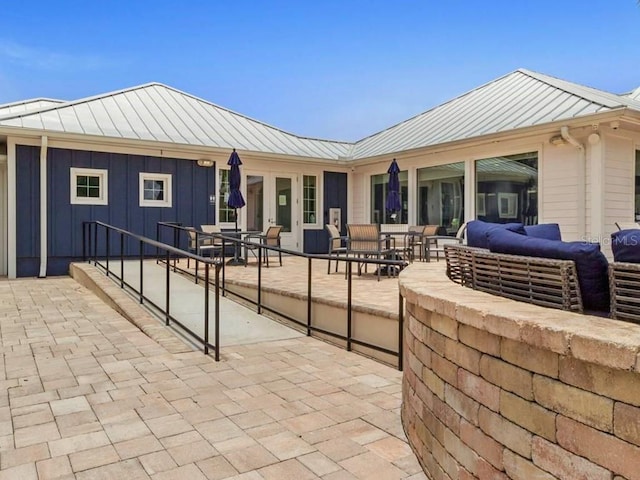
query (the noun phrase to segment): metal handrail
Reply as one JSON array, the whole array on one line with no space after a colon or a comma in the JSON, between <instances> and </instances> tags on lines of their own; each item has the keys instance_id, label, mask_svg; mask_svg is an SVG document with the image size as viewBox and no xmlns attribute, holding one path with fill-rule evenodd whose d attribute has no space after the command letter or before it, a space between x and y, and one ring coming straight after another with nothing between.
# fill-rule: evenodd
<instances>
[{"instance_id":1,"label":"metal handrail","mask_svg":"<svg viewBox=\"0 0 640 480\"><path fill-rule=\"evenodd\" d=\"M219 307L220 293L220 274L222 262L187 252L178 248L125 230L99 221L83 222L83 259L105 270L107 277L111 276L118 280L121 288L127 288L137 294L140 304L146 303L152 306L163 314L167 327L172 322L179 326L189 335L202 343L204 347L204 353L208 354L210 348L214 349L215 360L219 362L220 354L219 329L220 313ZM186 257L205 264L204 313L204 336L200 336L178 320L170 312L170 281L171 253L173 258ZM163 260L166 264L165 297L166 301L164 306L159 306L144 294L143 274L145 254L144 249L145 244L156 249L156 260L162 258L160 251L165 252ZM125 281L124 269L125 247L125 236L139 243L137 255L128 255L140 260L139 289ZM209 335L210 273L210 266L215 266L215 283L214 343L209 342ZM113 256L110 239L112 233L118 234L120 238L119 246L120 276L110 269L110 261ZM98 232L100 228L104 229L104 235L105 251L104 255L99 255L98 243L99 237Z\"/></svg>"},{"instance_id":2,"label":"metal handrail","mask_svg":"<svg viewBox=\"0 0 640 480\"><path fill-rule=\"evenodd\" d=\"M399 339L397 351L359 340L352 335L353 304L352 299L352 263L371 264L381 266L404 268L408 264L403 260L349 257L326 254L309 254L242 239L233 236L234 232L207 233L196 230L192 227L185 227L176 222L158 222L156 232L159 239L163 227L173 230L174 245L178 246L178 236L175 231L196 231L198 235L221 239L223 243L222 253L224 259L225 244L248 245L258 249L258 270L257 301L244 295L234 292L228 292L226 288L225 261L221 261L221 289L223 297L229 293L255 306L259 315L264 310L288 320L304 328L308 337L314 331L346 342L347 350L351 352L353 344L381 352L398 358L398 369L402 370L403 348L402 335L404 319L404 298L399 294L398 310L399 328ZM262 304L262 261L264 249L307 259L307 298L306 321L302 321L287 314ZM346 262L347 272L347 336L312 325L312 284L311 277L313 260L336 260ZM190 271L177 267L174 262L173 268L188 275L193 275ZM198 275L194 274L195 281L198 282Z\"/></svg>"}]
</instances>

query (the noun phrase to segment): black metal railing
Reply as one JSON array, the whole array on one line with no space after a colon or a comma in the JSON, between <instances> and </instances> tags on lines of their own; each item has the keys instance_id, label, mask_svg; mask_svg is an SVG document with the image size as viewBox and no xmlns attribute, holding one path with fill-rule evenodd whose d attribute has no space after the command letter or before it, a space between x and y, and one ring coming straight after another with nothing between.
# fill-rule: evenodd
<instances>
[{"instance_id":1,"label":"black metal railing","mask_svg":"<svg viewBox=\"0 0 640 480\"><path fill-rule=\"evenodd\" d=\"M115 278L123 289L127 288L137 296L140 303L150 305L164 316L165 325L176 324L190 336L203 344L205 354L209 354L209 349L213 349L216 362L220 357L220 312L219 308L220 294L220 275L222 262L185 251L174 246L141 236L99 221L83 222L83 259L105 270L106 276ZM205 265L204 272L205 286L203 295L204 311L203 337L199 335L171 314L170 293L171 289L170 270L176 259L185 257ZM161 306L155 303L145 294L144 283L144 259L162 259L166 264L165 287L165 305ZM130 260L135 259L139 260L139 288L125 280L125 259ZM214 285L214 341L210 343L209 328L210 284ZM114 261L118 263L120 268L119 274L110 267ZM214 281L211 282L210 267L215 267ZM117 239L114 245L112 236Z\"/></svg>"},{"instance_id":2,"label":"black metal railing","mask_svg":"<svg viewBox=\"0 0 640 480\"><path fill-rule=\"evenodd\" d=\"M207 233L197 230L192 227L185 227L176 222L158 222L157 227L157 239L167 237L174 240L176 249L180 244L180 238L186 236L175 232L190 232L195 233L196 245L198 240L205 237L216 238L222 242L222 252L226 251L225 247L233 245L237 248L243 249L247 246L257 251L257 301L237 292L231 292L226 288L225 262L221 261L220 287L223 297L229 293L240 299L255 306L259 314L266 311L283 318L303 328L308 336L315 332L345 342L348 351L352 351L352 345L356 345L377 351L388 355L397 357L397 366L400 371L403 367L403 342L404 300L400 293L398 297L398 343L397 350L393 350L355 338L353 334L353 284L352 280L353 264L370 264L381 267L401 269L408 265L406 261L395 259L349 257L324 254L307 254L261 243L244 239L236 235L233 231L217 233ZM263 284L262 280L263 256L270 251L291 256L295 256L307 259L307 270L306 319L295 318L288 314L263 304L262 299ZM346 335L319 327L312 322L312 276L313 260L331 261L341 261L346 263L347 277ZM199 275L178 266L173 258L172 269L194 277L197 284Z\"/></svg>"}]
</instances>

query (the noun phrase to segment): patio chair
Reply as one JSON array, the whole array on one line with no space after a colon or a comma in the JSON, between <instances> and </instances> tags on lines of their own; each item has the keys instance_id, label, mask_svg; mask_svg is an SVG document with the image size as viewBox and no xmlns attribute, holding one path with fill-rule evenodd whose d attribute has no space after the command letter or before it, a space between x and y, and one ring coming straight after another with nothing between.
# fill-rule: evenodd
<instances>
[{"instance_id":1,"label":"patio chair","mask_svg":"<svg viewBox=\"0 0 640 480\"><path fill-rule=\"evenodd\" d=\"M245 239L250 242L255 242L257 241L263 245L281 248L281 242L280 235L283 227L280 225L269 226L264 234L251 234L246 236ZM248 252L252 253L257 260L258 256L256 250L261 247L253 245L245 244L245 257L247 261L244 266L246 266L248 262ZM263 254L263 262L269 268L269 250L266 250ZM278 250L279 261L281 267L282 265L282 252Z\"/></svg>"},{"instance_id":2,"label":"patio chair","mask_svg":"<svg viewBox=\"0 0 640 480\"><path fill-rule=\"evenodd\" d=\"M191 253L195 253L196 255L203 256L207 252L209 257L213 258L222 251L222 244L214 244L213 239L202 232L197 230L193 227L186 227L188 235L188 249ZM187 269L190 265L190 259L188 256L187 261Z\"/></svg>"},{"instance_id":3,"label":"patio chair","mask_svg":"<svg viewBox=\"0 0 640 480\"><path fill-rule=\"evenodd\" d=\"M348 235L347 248L347 256L352 256L366 258L393 258L395 253L395 238L391 237L381 238L379 227L377 224L347 224ZM377 271L378 281L379 281L382 268L379 264ZM362 264L358 262L358 275L360 275ZM365 272L367 271L367 267L365 263ZM387 271L395 270L392 268Z\"/></svg>"},{"instance_id":4,"label":"patio chair","mask_svg":"<svg viewBox=\"0 0 640 480\"><path fill-rule=\"evenodd\" d=\"M466 230L466 223L464 223L458 230L455 237L451 236L441 235L425 236L425 257L427 261L431 260L433 254L435 254L436 260L439 261L441 254L444 258L445 250L445 245L460 245L464 244L464 237Z\"/></svg>"},{"instance_id":5,"label":"patio chair","mask_svg":"<svg viewBox=\"0 0 640 480\"><path fill-rule=\"evenodd\" d=\"M223 243L222 239L218 236L210 235L212 236L206 236L203 239L203 244L207 244L217 246L221 251L222 249ZM222 234L221 229L219 225L206 225L202 224L200 230L206 234Z\"/></svg>"},{"instance_id":6,"label":"patio chair","mask_svg":"<svg viewBox=\"0 0 640 480\"><path fill-rule=\"evenodd\" d=\"M338 256L343 253L346 257L347 251L346 242L349 236L341 236L336 226L332 224L326 224L326 228L329 234L328 251L328 255L334 255L334 254ZM331 263L331 259L329 259L328 264L328 274L330 273ZM338 264L340 260L336 259L336 264L335 271L338 272ZM343 247L343 240L346 243Z\"/></svg>"},{"instance_id":7,"label":"patio chair","mask_svg":"<svg viewBox=\"0 0 640 480\"><path fill-rule=\"evenodd\" d=\"M426 252L423 251L426 247L426 236L434 236L440 234L442 227L438 225L414 225L408 227L408 232L405 238L405 248L409 256L409 260L412 261L415 259L415 249L418 248L419 261L423 261L423 255L426 259Z\"/></svg>"}]
</instances>

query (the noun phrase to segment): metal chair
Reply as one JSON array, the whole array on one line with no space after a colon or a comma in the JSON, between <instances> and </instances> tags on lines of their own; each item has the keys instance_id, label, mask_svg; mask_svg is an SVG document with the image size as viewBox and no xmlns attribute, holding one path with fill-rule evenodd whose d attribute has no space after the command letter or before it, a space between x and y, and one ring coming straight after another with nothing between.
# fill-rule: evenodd
<instances>
[{"instance_id":1,"label":"metal chair","mask_svg":"<svg viewBox=\"0 0 640 480\"><path fill-rule=\"evenodd\" d=\"M431 261L432 254L435 254L437 262L439 261L441 253L444 257L445 249L445 245L455 244L456 245L460 245L464 244L465 238L464 236L466 231L466 223L464 223L458 230L455 237L451 236L441 235L425 236L425 256L427 261Z\"/></svg>"},{"instance_id":2,"label":"metal chair","mask_svg":"<svg viewBox=\"0 0 640 480\"><path fill-rule=\"evenodd\" d=\"M347 248L347 256L352 256L364 258L375 258L379 259L386 258L393 258L395 255L395 238L389 237L381 238L379 225L375 224L347 224L348 235ZM380 280L380 276L382 269L380 265L377 271L378 282ZM386 273L393 272L395 276L395 268L388 268ZM362 264L358 262L358 273L360 276ZM365 262L365 271L366 273L367 267Z\"/></svg>"},{"instance_id":3,"label":"metal chair","mask_svg":"<svg viewBox=\"0 0 640 480\"><path fill-rule=\"evenodd\" d=\"M216 255L216 251L221 252L222 250L222 244L215 244L211 236L207 236L204 232L199 231L192 227L186 227L189 239L188 246L188 250L196 255L203 256L204 253L209 252L208 255L213 259ZM187 258L187 269L190 265L190 258Z\"/></svg>"},{"instance_id":4,"label":"metal chair","mask_svg":"<svg viewBox=\"0 0 640 480\"><path fill-rule=\"evenodd\" d=\"M283 227L280 225L269 226L264 234L253 234L245 236L245 240L249 241L258 240L263 245L281 248L281 243L280 234ZM249 251L258 259L257 255L254 251L261 247L253 245L245 244L245 257L248 261L248 253ZM269 251L267 250L263 256L263 261L269 268ZM280 266L282 266L282 253L279 249L278 252ZM248 262L244 262L246 267Z\"/></svg>"},{"instance_id":5,"label":"metal chair","mask_svg":"<svg viewBox=\"0 0 640 480\"><path fill-rule=\"evenodd\" d=\"M334 254L338 256L342 253L346 256L347 252L346 243L343 247L343 241L346 242L348 238L347 236L341 236L336 226L332 224L326 224L326 228L329 234L328 255L332 255ZM328 274L330 273L331 259L329 259L328 264ZM335 271L338 272L338 264L340 260L336 259L336 264Z\"/></svg>"}]
</instances>

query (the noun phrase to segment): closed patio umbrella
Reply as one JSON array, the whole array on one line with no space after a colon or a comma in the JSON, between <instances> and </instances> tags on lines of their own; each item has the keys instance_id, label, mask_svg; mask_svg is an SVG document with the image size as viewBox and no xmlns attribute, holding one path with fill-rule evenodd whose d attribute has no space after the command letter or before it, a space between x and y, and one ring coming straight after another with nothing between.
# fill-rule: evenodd
<instances>
[{"instance_id":1,"label":"closed patio umbrella","mask_svg":"<svg viewBox=\"0 0 640 480\"><path fill-rule=\"evenodd\" d=\"M239 166L242 165L242 161L234 148L227 163L230 167L229 178L229 184L230 192L227 201L227 206L234 209L235 225L235 231L238 232L238 218L237 209L244 207L246 203L240 190L241 178L241 174ZM227 263L231 264L240 265L244 263L238 256L238 244L236 244L234 258Z\"/></svg>"},{"instance_id":2,"label":"closed patio umbrella","mask_svg":"<svg viewBox=\"0 0 640 480\"><path fill-rule=\"evenodd\" d=\"M395 157L386 172L389 173L388 192L385 205L387 211L391 212L392 214L401 210L402 208L400 196L400 191L399 174L400 170Z\"/></svg>"}]
</instances>

